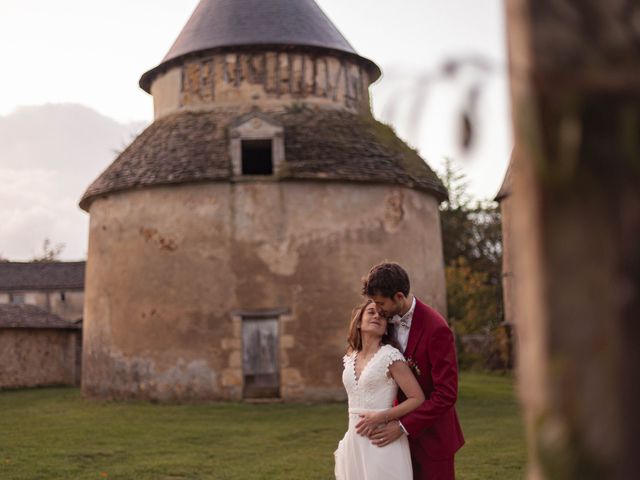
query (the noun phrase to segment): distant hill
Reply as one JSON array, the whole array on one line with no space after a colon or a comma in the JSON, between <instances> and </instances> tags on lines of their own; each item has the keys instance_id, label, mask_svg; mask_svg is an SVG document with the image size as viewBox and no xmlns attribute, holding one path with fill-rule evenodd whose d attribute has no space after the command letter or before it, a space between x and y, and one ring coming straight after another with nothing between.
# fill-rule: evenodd
<instances>
[{"instance_id":1,"label":"distant hill","mask_svg":"<svg viewBox=\"0 0 640 480\"><path fill-rule=\"evenodd\" d=\"M86 187L100 174L146 125L142 122L122 124L82 105L74 104L45 104L47 105L22 107L5 116L0 116L0 223L0 256L14 260L29 259L40 251L44 238L49 238L53 244L66 243L62 256L65 259L82 259L86 254L88 216L78 208L77 204Z\"/></svg>"}]
</instances>

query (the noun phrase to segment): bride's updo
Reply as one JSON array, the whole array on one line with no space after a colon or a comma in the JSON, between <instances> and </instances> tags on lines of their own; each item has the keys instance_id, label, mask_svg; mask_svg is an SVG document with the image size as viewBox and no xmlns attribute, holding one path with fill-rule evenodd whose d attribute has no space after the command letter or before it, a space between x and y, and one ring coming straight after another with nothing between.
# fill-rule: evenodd
<instances>
[{"instance_id":1,"label":"bride's updo","mask_svg":"<svg viewBox=\"0 0 640 480\"><path fill-rule=\"evenodd\" d=\"M362 338L360 328L360 326L365 309L374 300L368 299L353 309L349 329L347 340L348 344L347 353L349 353L362 350ZM388 344L398 349L400 348L395 339L395 325L387 321L387 328L381 339L381 343L384 345Z\"/></svg>"}]
</instances>

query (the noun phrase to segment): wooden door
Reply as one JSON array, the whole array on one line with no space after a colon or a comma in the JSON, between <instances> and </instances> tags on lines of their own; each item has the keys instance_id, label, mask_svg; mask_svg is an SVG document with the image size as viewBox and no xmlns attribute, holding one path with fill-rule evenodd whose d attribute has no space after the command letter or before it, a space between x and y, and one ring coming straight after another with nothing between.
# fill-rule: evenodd
<instances>
[{"instance_id":1,"label":"wooden door","mask_svg":"<svg viewBox=\"0 0 640 480\"><path fill-rule=\"evenodd\" d=\"M278 326L278 318L261 318L257 319L245 318L243 322L243 358L244 398L274 398L279 397Z\"/></svg>"}]
</instances>

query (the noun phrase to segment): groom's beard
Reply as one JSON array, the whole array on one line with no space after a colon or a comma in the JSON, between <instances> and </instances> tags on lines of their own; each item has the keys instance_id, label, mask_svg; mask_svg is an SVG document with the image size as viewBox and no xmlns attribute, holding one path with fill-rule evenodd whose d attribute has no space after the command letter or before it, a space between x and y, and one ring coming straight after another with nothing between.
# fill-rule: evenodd
<instances>
[{"instance_id":1,"label":"groom's beard","mask_svg":"<svg viewBox=\"0 0 640 480\"><path fill-rule=\"evenodd\" d=\"M391 313L389 318L392 318L397 315L401 317L402 315L402 309L403 305L402 302L397 302L399 303L394 304L394 311L392 312Z\"/></svg>"}]
</instances>

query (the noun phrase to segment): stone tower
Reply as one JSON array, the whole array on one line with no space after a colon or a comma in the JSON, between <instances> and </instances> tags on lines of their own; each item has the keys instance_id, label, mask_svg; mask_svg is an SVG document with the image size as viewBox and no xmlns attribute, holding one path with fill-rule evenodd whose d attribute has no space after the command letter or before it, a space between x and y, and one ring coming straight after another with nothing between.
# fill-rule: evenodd
<instances>
[{"instance_id":1,"label":"stone tower","mask_svg":"<svg viewBox=\"0 0 640 480\"><path fill-rule=\"evenodd\" d=\"M86 191L79 205L91 214L84 322L83 391L86 396L102 398L142 398L166 401L276 397L286 399L342 399L341 362L351 308L360 301L360 278L375 263L389 258L408 267L415 293L442 311L445 307L444 273L438 206L447 193L428 165L371 114L368 88L381 74L376 64L358 55L313 0L202 0L162 63L141 77L140 86L154 96L155 120Z\"/></svg>"}]
</instances>

